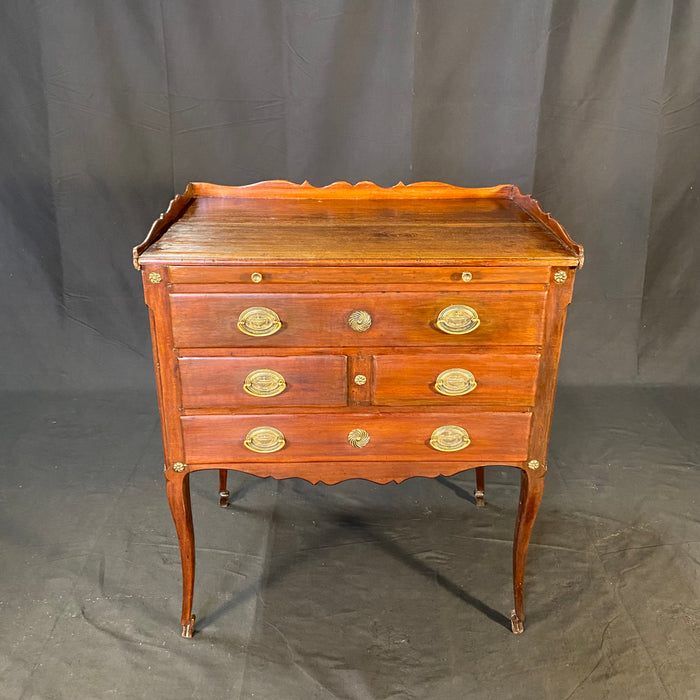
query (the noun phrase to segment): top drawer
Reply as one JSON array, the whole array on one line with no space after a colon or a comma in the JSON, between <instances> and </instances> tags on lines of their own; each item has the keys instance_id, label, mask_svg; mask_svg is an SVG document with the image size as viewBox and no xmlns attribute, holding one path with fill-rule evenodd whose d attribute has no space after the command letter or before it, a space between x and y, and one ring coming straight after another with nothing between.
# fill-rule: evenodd
<instances>
[{"instance_id":1,"label":"top drawer","mask_svg":"<svg viewBox=\"0 0 700 700\"><path fill-rule=\"evenodd\" d=\"M351 284L355 285L422 284L431 284L441 288L447 285L461 286L479 284L545 284L549 282L550 272L547 266L530 267L506 266L493 267L475 266L396 266L388 267L366 266L317 266L311 267L274 265L256 265L219 265L197 266L174 265L169 267L169 281L173 284L227 284L259 286L261 292L267 285L322 285Z\"/></svg>"},{"instance_id":2,"label":"top drawer","mask_svg":"<svg viewBox=\"0 0 700 700\"><path fill-rule=\"evenodd\" d=\"M477 291L420 293L409 292L313 294L281 294L177 293L170 295L174 345L179 348L218 347L287 347L291 346L350 347L417 345L541 345L546 291Z\"/></svg>"}]
</instances>

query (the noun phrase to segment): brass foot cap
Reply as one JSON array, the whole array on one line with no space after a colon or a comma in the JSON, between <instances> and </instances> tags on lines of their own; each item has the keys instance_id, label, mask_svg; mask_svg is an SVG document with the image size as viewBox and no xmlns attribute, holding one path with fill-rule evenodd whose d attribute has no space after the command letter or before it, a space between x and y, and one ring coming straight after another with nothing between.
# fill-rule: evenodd
<instances>
[{"instance_id":1,"label":"brass foot cap","mask_svg":"<svg viewBox=\"0 0 700 700\"><path fill-rule=\"evenodd\" d=\"M219 497L220 499L219 503L220 507L227 507L228 503L229 503L230 493L228 490L224 490L219 492Z\"/></svg>"},{"instance_id":2,"label":"brass foot cap","mask_svg":"<svg viewBox=\"0 0 700 700\"><path fill-rule=\"evenodd\" d=\"M187 624L182 625L182 638L192 638L194 631L194 625L196 617L193 615Z\"/></svg>"},{"instance_id":3,"label":"brass foot cap","mask_svg":"<svg viewBox=\"0 0 700 700\"><path fill-rule=\"evenodd\" d=\"M520 634L524 632L523 622L519 619L514 610L511 613L510 618L512 629L513 634Z\"/></svg>"},{"instance_id":4,"label":"brass foot cap","mask_svg":"<svg viewBox=\"0 0 700 700\"><path fill-rule=\"evenodd\" d=\"M477 507L482 507L485 505L484 498L484 491L478 490L477 489L474 493L475 498Z\"/></svg>"}]
</instances>

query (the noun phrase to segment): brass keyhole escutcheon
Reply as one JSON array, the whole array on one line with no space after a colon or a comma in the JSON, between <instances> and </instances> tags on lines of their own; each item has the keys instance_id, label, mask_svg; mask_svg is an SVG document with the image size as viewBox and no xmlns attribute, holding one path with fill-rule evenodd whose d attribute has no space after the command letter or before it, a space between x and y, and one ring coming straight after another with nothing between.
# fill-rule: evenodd
<instances>
[{"instance_id":1,"label":"brass keyhole escutcheon","mask_svg":"<svg viewBox=\"0 0 700 700\"><path fill-rule=\"evenodd\" d=\"M372 326L372 318L368 311L361 310L355 310L350 315L348 319L348 324L352 330L359 332L367 331Z\"/></svg>"},{"instance_id":2,"label":"brass keyhole escutcheon","mask_svg":"<svg viewBox=\"0 0 700 700\"><path fill-rule=\"evenodd\" d=\"M370 436L368 432L363 429L357 428L350 431L348 435L348 443L354 447L361 448L367 445L370 440Z\"/></svg>"}]
</instances>

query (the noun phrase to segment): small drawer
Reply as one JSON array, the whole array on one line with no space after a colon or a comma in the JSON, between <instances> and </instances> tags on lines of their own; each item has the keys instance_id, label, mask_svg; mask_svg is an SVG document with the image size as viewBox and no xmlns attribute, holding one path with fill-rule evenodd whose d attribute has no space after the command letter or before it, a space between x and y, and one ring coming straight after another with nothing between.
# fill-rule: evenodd
<instances>
[{"instance_id":1,"label":"small drawer","mask_svg":"<svg viewBox=\"0 0 700 700\"><path fill-rule=\"evenodd\" d=\"M407 405L445 405L452 404L466 407L474 405L495 404L514 406L532 406L534 402L540 354L492 353L460 354L412 355L377 354L373 356L372 371L373 386L371 402L376 405L396 406Z\"/></svg>"},{"instance_id":2,"label":"small drawer","mask_svg":"<svg viewBox=\"0 0 700 700\"><path fill-rule=\"evenodd\" d=\"M347 404L347 358L343 355L313 355L309 356L263 357L180 357L178 362L182 391L182 407L187 408L219 408L223 407L270 408L281 406L343 406Z\"/></svg>"},{"instance_id":3,"label":"small drawer","mask_svg":"<svg viewBox=\"0 0 700 700\"><path fill-rule=\"evenodd\" d=\"M265 461L294 462L339 460L344 461L400 460L413 461L517 461L526 459L531 414L527 412L452 412L446 413L423 413L379 414L364 413L283 415L194 415L181 417L187 464L214 464Z\"/></svg>"},{"instance_id":4,"label":"small drawer","mask_svg":"<svg viewBox=\"0 0 700 700\"><path fill-rule=\"evenodd\" d=\"M320 265L312 267L272 265L254 265L227 265L193 266L175 265L169 267L169 279L172 284L228 284L258 286L263 288L269 285L315 285L362 284L377 285L430 284L439 286L450 285L462 286L466 284L547 284L551 275L547 266L528 267L506 266L492 267L464 265L439 267L431 266L347 266L341 267Z\"/></svg>"},{"instance_id":5,"label":"small drawer","mask_svg":"<svg viewBox=\"0 0 700 700\"><path fill-rule=\"evenodd\" d=\"M220 347L344 347L439 345L455 346L484 345L538 345L542 343L545 291L438 292L429 293L397 292L354 294L283 294L173 293L170 297L174 343L179 348Z\"/></svg>"}]
</instances>

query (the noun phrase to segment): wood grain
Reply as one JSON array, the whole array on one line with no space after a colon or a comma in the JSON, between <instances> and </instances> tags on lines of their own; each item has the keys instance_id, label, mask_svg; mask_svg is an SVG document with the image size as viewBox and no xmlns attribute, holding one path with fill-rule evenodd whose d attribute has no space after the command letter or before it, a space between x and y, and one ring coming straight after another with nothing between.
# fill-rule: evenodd
<instances>
[{"instance_id":1,"label":"wood grain","mask_svg":"<svg viewBox=\"0 0 700 700\"><path fill-rule=\"evenodd\" d=\"M540 356L536 354L465 353L458 355L415 355L406 353L401 355L389 354L374 354L372 378L373 388L372 403L376 405L394 406L403 405L422 405L429 406L452 405L463 407L496 404L511 406L531 406L534 402ZM469 371L475 376L477 387L464 396L444 396L435 389L435 380L440 372L454 368L460 368Z\"/></svg>"},{"instance_id":2,"label":"wood grain","mask_svg":"<svg viewBox=\"0 0 700 700\"><path fill-rule=\"evenodd\" d=\"M190 348L223 346L236 347L350 346L369 347L433 344L467 347L480 344L537 345L542 341L545 292L437 292L430 294L388 292L375 294L171 294L170 299L174 342L176 347ZM273 335L264 337L253 337L243 334L236 326L240 313L249 307L265 306L276 312L283 324L282 329ZM465 304L476 310L481 320L479 327L466 335L451 335L438 330L434 324L441 309L454 304ZM348 324L348 319L353 310L366 310L372 316L372 327L364 332L353 331Z\"/></svg>"},{"instance_id":3,"label":"wood grain","mask_svg":"<svg viewBox=\"0 0 700 700\"><path fill-rule=\"evenodd\" d=\"M390 460L455 462L492 459L494 454L507 461L524 460L527 456L527 439L531 414L527 412L473 412L461 414L457 410L446 413L371 413L308 415L301 414L253 415L191 415L181 417L187 463L287 462L340 460L360 462ZM285 435L286 445L280 451L270 454L255 454L242 444L247 432L260 425L278 428ZM460 452L440 452L431 447L428 442L433 431L443 425L458 425L466 429L473 442ZM362 428L370 433L370 442L365 448L355 448L348 443L348 433L355 428Z\"/></svg>"},{"instance_id":4,"label":"wood grain","mask_svg":"<svg viewBox=\"0 0 700 700\"><path fill-rule=\"evenodd\" d=\"M202 357L182 357L178 361L182 390L182 406L186 408L219 407L242 408L294 406L343 406L347 404L347 358L343 355L318 356L256 357L230 357L224 358ZM257 397L246 392L243 387L247 374L256 369L271 369L282 375L287 386L282 393L271 397Z\"/></svg>"}]
</instances>

